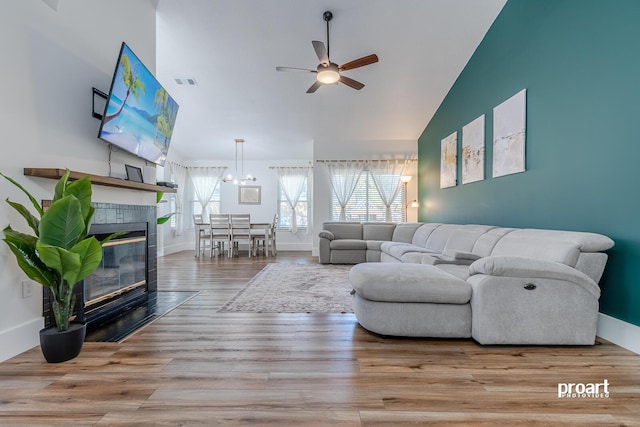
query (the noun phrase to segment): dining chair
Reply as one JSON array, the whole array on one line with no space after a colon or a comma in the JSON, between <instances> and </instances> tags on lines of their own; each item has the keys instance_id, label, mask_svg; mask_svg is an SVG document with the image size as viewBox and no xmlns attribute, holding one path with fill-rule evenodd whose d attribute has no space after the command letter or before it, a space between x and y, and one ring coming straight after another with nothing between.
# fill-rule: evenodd
<instances>
[{"instance_id":1,"label":"dining chair","mask_svg":"<svg viewBox=\"0 0 640 427\"><path fill-rule=\"evenodd\" d=\"M275 257L277 253L276 248L276 232L278 225L278 216L277 212L274 216L273 222L271 225L269 232L269 240L267 244L267 248L271 247L272 255Z\"/></svg>"},{"instance_id":2,"label":"dining chair","mask_svg":"<svg viewBox=\"0 0 640 427\"><path fill-rule=\"evenodd\" d=\"M210 257L213 258L214 255L221 254L225 251L225 245L229 245L227 249L229 251L231 247L231 237L230 218L229 214L209 214L209 223L211 239Z\"/></svg>"},{"instance_id":3,"label":"dining chair","mask_svg":"<svg viewBox=\"0 0 640 427\"><path fill-rule=\"evenodd\" d=\"M252 242L251 246L253 251L253 256L257 256L259 250L262 250L263 254L268 257L270 252L269 248L269 244L271 225L270 223L256 223L251 225L251 238Z\"/></svg>"},{"instance_id":4,"label":"dining chair","mask_svg":"<svg viewBox=\"0 0 640 427\"><path fill-rule=\"evenodd\" d=\"M202 252L203 256L206 250L207 242L211 247L211 236L209 226L209 224L204 221L202 214L193 214L193 218L195 235L195 257L199 257Z\"/></svg>"},{"instance_id":5,"label":"dining chair","mask_svg":"<svg viewBox=\"0 0 640 427\"><path fill-rule=\"evenodd\" d=\"M230 256L237 255L238 253L238 244L245 241L248 245L249 258L252 256L252 250L251 227L250 214L231 214L230 218L231 230L231 245Z\"/></svg>"}]
</instances>

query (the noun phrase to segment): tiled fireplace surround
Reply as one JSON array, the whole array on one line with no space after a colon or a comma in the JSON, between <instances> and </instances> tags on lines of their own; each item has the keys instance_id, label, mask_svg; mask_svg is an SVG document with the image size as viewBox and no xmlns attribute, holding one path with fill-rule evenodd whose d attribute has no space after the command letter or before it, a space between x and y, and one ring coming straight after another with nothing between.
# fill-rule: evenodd
<instances>
[{"instance_id":1,"label":"tiled fireplace surround","mask_svg":"<svg viewBox=\"0 0 640 427\"><path fill-rule=\"evenodd\" d=\"M140 205L131 205L100 203L93 203L95 210L93 224L102 226L107 225L113 226L114 230L110 232L129 227L134 223L144 228L146 223L147 255L146 296L137 298L134 304L142 304L157 297L157 239L156 206ZM53 326L55 322L50 307L50 292L43 292L43 315L45 319L45 327ZM82 285L78 284L74 290L76 297L76 303L74 311L80 320L84 320L82 294ZM125 306L120 311L116 310L109 314L115 316L129 307ZM95 326L89 323L88 328ZM105 321L101 318L100 323Z\"/></svg>"}]
</instances>

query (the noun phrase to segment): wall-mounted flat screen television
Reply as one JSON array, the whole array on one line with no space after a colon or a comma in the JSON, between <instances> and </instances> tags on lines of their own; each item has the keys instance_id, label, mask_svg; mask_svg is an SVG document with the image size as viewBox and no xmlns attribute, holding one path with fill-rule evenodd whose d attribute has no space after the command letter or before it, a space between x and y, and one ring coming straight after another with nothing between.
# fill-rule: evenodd
<instances>
[{"instance_id":1,"label":"wall-mounted flat screen television","mask_svg":"<svg viewBox=\"0 0 640 427\"><path fill-rule=\"evenodd\" d=\"M179 106L128 46L123 42L118 58L100 127L98 137L103 140L147 160L162 166L165 162L171 139Z\"/></svg>"}]
</instances>

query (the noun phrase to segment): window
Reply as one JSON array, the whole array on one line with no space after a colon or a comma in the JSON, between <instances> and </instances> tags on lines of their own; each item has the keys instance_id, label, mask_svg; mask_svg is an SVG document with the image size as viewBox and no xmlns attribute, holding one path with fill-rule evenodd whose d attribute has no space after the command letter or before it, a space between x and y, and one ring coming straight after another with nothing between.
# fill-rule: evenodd
<instances>
[{"instance_id":1,"label":"window","mask_svg":"<svg viewBox=\"0 0 640 427\"><path fill-rule=\"evenodd\" d=\"M386 222L386 207L380 196L378 191L369 172L364 171L361 175L352 196L347 205L345 210L346 216L346 221L367 222ZM406 211L404 203L406 199L406 186L403 185L391 206L392 215L391 222L402 222L406 221ZM331 221L340 221L340 205L334 192L332 190L331 209ZM383 180L397 179L397 177L388 176L384 176L379 177Z\"/></svg>"},{"instance_id":2,"label":"window","mask_svg":"<svg viewBox=\"0 0 640 427\"><path fill-rule=\"evenodd\" d=\"M207 210L205 212L205 217L208 221L208 215L220 213L221 205L220 185L218 185L214 192L211 200L207 206ZM189 204L190 204L192 213L199 214L202 212L202 207L196 196L195 188L191 187L191 191L189 197ZM177 212L176 203L176 193L172 193L169 199L170 208L170 212ZM176 224L176 215L173 215L170 220L170 227L175 230ZM193 229L193 221L189 220L189 229ZM171 178L173 183L173 175ZM207 179L206 177L199 179Z\"/></svg>"},{"instance_id":3,"label":"window","mask_svg":"<svg viewBox=\"0 0 640 427\"><path fill-rule=\"evenodd\" d=\"M278 184L278 228L291 229L291 208L286 198L282 185ZM296 207L296 220L298 227L308 227L308 203L307 182L305 179L304 187L301 193L300 198Z\"/></svg>"},{"instance_id":4,"label":"window","mask_svg":"<svg viewBox=\"0 0 640 427\"><path fill-rule=\"evenodd\" d=\"M170 196L169 200L170 208L170 212L176 212L176 193L172 193ZM170 228L175 230L176 226L176 215L172 215L170 219Z\"/></svg>"},{"instance_id":5,"label":"window","mask_svg":"<svg viewBox=\"0 0 640 427\"><path fill-rule=\"evenodd\" d=\"M208 214L219 214L221 207L220 185L218 185L213 194L211 200L208 204L205 211L204 216L204 220L208 221ZM202 207L196 196L195 190L192 190L191 195L191 204L193 213L198 214L202 212Z\"/></svg>"}]
</instances>

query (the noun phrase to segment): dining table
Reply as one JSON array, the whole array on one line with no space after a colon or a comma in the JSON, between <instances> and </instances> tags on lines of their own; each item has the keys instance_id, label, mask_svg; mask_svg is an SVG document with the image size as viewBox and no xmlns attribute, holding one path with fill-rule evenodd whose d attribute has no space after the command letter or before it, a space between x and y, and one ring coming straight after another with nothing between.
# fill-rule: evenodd
<instances>
[{"instance_id":1,"label":"dining table","mask_svg":"<svg viewBox=\"0 0 640 427\"><path fill-rule=\"evenodd\" d=\"M264 236L265 242L265 252L267 256L270 250L269 246L270 244L270 240L267 236L272 225L270 222L250 222L251 236L261 237ZM200 255L201 239L209 236L210 230L210 226L209 222L194 222L195 238L195 256L197 259ZM254 247L254 255L256 251Z\"/></svg>"}]
</instances>

